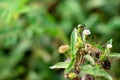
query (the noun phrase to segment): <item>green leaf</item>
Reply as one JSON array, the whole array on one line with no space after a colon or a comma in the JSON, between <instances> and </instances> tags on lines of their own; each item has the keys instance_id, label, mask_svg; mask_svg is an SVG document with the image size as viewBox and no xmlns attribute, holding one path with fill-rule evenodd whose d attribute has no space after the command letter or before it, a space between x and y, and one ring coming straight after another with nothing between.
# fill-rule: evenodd
<instances>
[{"instance_id":1,"label":"green leaf","mask_svg":"<svg viewBox=\"0 0 120 80\"><path fill-rule=\"evenodd\" d=\"M107 55L106 54L102 54L101 56L100 54L100 59L101 61L105 61L107 59Z\"/></svg>"},{"instance_id":2,"label":"green leaf","mask_svg":"<svg viewBox=\"0 0 120 80\"><path fill-rule=\"evenodd\" d=\"M113 57L120 58L120 53L113 53L108 55L109 57Z\"/></svg>"},{"instance_id":3,"label":"green leaf","mask_svg":"<svg viewBox=\"0 0 120 80\"><path fill-rule=\"evenodd\" d=\"M93 65L95 64L95 62L93 58L88 54L83 57Z\"/></svg>"},{"instance_id":4,"label":"green leaf","mask_svg":"<svg viewBox=\"0 0 120 80\"><path fill-rule=\"evenodd\" d=\"M96 77L97 76L101 77L100 76L104 77L109 80L113 80L111 76L111 75L108 74L104 69L100 69L98 66L94 66L94 67L90 65L85 65L82 67L81 68L82 73L89 74L95 76Z\"/></svg>"},{"instance_id":5,"label":"green leaf","mask_svg":"<svg viewBox=\"0 0 120 80\"><path fill-rule=\"evenodd\" d=\"M111 44L112 46L112 41L114 40L110 39L111 40L107 41L107 44Z\"/></svg>"},{"instance_id":6,"label":"green leaf","mask_svg":"<svg viewBox=\"0 0 120 80\"><path fill-rule=\"evenodd\" d=\"M73 67L75 63L75 59L72 59L71 61L65 70L65 74L69 72Z\"/></svg>"},{"instance_id":7,"label":"green leaf","mask_svg":"<svg viewBox=\"0 0 120 80\"><path fill-rule=\"evenodd\" d=\"M68 66L69 62L60 62L48 68L53 69L58 68L56 69L61 68L66 68Z\"/></svg>"},{"instance_id":8,"label":"green leaf","mask_svg":"<svg viewBox=\"0 0 120 80\"><path fill-rule=\"evenodd\" d=\"M75 55L77 51L76 47L74 46L76 46L77 38L77 31L75 27L71 35L71 54L70 55L72 58L76 56Z\"/></svg>"}]
</instances>

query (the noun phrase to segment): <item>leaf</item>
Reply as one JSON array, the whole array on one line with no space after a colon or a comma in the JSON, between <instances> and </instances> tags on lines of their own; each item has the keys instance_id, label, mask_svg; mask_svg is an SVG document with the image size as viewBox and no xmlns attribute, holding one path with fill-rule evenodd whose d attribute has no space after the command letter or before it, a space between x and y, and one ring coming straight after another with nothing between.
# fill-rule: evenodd
<instances>
[{"instance_id":1,"label":"leaf","mask_svg":"<svg viewBox=\"0 0 120 80\"><path fill-rule=\"evenodd\" d=\"M20 41L21 42L17 44L14 48L13 50L12 48L12 52L11 50L9 57L7 57L7 62L2 66L4 66L1 71L0 74L1 72L0 79L1 80L1 76L4 76L11 75L12 70L12 68L13 70L16 65L17 64L22 60L24 56L26 51L27 51L31 48L32 42L33 41L26 39L24 39Z\"/></svg>"},{"instance_id":2,"label":"leaf","mask_svg":"<svg viewBox=\"0 0 120 80\"><path fill-rule=\"evenodd\" d=\"M94 67L90 65L83 65L85 66L81 67L82 72L86 74L89 74L95 76L99 76L100 78L100 76L104 77L109 80L113 80L111 76L112 75L110 75L103 69L98 68L100 67L94 66Z\"/></svg>"},{"instance_id":3,"label":"leaf","mask_svg":"<svg viewBox=\"0 0 120 80\"><path fill-rule=\"evenodd\" d=\"M120 58L120 53L113 53L108 55L110 57L115 57Z\"/></svg>"},{"instance_id":4,"label":"leaf","mask_svg":"<svg viewBox=\"0 0 120 80\"><path fill-rule=\"evenodd\" d=\"M83 57L93 65L95 64L95 62L93 58L88 54Z\"/></svg>"},{"instance_id":5,"label":"leaf","mask_svg":"<svg viewBox=\"0 0 120 80\"><path fill-rule=\"evenodd\" d=\"M112 41L114 40L110 39L111 40L107 41L107 44L111 44L112 46Z\"/></svg>"},{"instance_id":6,"label":"leaf","mask_svg":"<svg viewBox=\"0 0 120 80\"><path fill-rule=\"evenodd\" d=\"M100 60L103 61L104 61L108 58L106 54L102 54L101 56L100 54Z\"/></svg>"},{"instance_id":7,"label":"leaf","mask_svg":"<svg viewBox=\"0 0 120 80\"><path fill-rule=\"evenodd\" d=\"M70 54L72 58L74 57L77 51L75 47L76 46L77 38L77 31L75 27L71 35L71 54Z\"/></svg>"},{"instance_id":8,"label":"leaf","mask_svg":"<svg viewBox=\"0 0 120 80\"><path fill-rule=\"evenodd\" d=\"M60 62L48 68L53 69L58 68L56 69L61 68L66 68L68 66L69 62Z\"/></svg>"},{"instance_id":9,"label":"leaf","mask_svg":"<svg viewBox=\"0 0 120 80\"><path fill-rule=\"evenodd\" d=\"M71 61L65 70L65 74L69 72L73 67L75 63L75 59L72 59Z\"/></svg>"}]
</instances>

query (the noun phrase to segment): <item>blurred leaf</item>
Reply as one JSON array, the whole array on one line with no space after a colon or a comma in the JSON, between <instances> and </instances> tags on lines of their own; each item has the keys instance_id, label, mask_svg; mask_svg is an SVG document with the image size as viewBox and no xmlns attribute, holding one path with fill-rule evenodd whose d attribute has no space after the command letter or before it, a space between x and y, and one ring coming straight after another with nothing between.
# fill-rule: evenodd
<instances>
[{"instance_id":1,"label":"blurred leaf","mask_svg":"<svg viewBox=\"0 0 120 80\"><path fill-rule=\"evenodd\" d=\"M88 54L84 56L85 59L93 65L95 64L95 62L93 58L94 57L92 57Z\"/></svg>"},{"instance_id":2,"label":"blurred leaf","mask_svg":"<svg viewBox=\"0 0 120 80\"><path fill-rule=\"evenodd\" d=\"M113 80L111 76L111 75L108 74L105 70L101 69L100 68L96 66L97 67L94 67L90 65L85 65L81 68L82 70L82 72L86 74L90 74L96 77L99 76L100 78L100 76L104 77L109 80Z\"/></svg>"},{"instance_id":3,"label":"blurred leaf","mask_svg":"<svg viewBox=\"0 0 120 80\"><path fill-rule=\"evenodd\" d=\"M87 18L85 22L84 22L87 28L92 29L94 29L92 28L96 26L93 24L96 24L99 19L99 15L95 13L93 14L91 14L88 18L88 20Z\"/></svg>"},{"instance_id":4,"label":"blurred leaf","mask_svg":"<svg viewBox=\"0 0 120 80\"><path fill-rule=\"evenodd\" d=\"M10 67L16 66L14 65L17 64L22 58L27 50L31 47L32 41L28 40L23 40L15 47L17 48L13 49L13 52L12 50L11 54L9 58L9 62L8 63Z\"/></svg>"},{"instance_id":5,"label":"blurred leaf","mask_svg":"<svg viewBox=\"0 0 120 80\"><path fill-rule=\"evenodd\" d=\"M111 44L112 45L113 40L111 38L108 42L107 40L107 44Z\"/></svg>"},{"instance_id":6,"label":"blurred leaf","mask_svg":"<svg viewBox=\"0 0 120 80\"><path fill-rule=\"evenodd\" d=\"M29 71L28 78L27 80L41 80L41 79L38 74L34 71Z\"/></svg>"},{"instance_id":7,"label":"blurred leaf","mask_svg":"<svg viewBox=\"0 0 120 80\"><path fill-rule=\"evenodd\" d=\"M15 20L18 19L19 16L21 13L26 12L30 10L30 8L28 6L25 6L25 5L29 0L20 0L20 1L19 0L15 0L13 3L12 1L9 2L9 1L6 1L4 2L6 4L6 9L4 9L4 11L1 14L2 19L4 19L6 23L10 23L11 22L11 20ZM12 3L11 2L12 2Z\"/></svg>"},{"instance_id":8,"label":"blurred leaf","mask_svg":"<svg viewBox=\"0 0 120 80\"><path fill-rule=\"evenodd\" d=\"M86 6L89 10L90 9L101 7L105 5L106 5L107 1L105 0L91 0L87 2Z\"/></svg>"},{"instance_id":9,"label":"blurred leaf","mask_svg":"<svg viewBox=\"0 0 120 80\"><path fill-rule=\"evenodd\" d=\"M22 41L17 45L15 49L13 49L13 51L9 54L11 54L8 58L7 62L6 62L4 67L1 71L0 79L8 75L12 75L10 74L11 72L18 63L21 59L22 61L23 55L24 57L25 51L26 51L30 48L31 44L31 41L27 40L24 40Z\"/></svg>"},{"instance_id":10,"label":"blurred leaf","mask_svg":"<svg viewBox=\"0 0 120 80\"><path fill-rule=\"evenodd\" d=\"M106 35L110 34L112 30L111 29L109 26L109 25L101 23L102 24L98 24L95 30L96 30L96 32L104 35L105 33Z\"/></svg>"},{"instance_id":11,"label":"blurred leaf","mask_svg":"<svg viewBox=\"0 0 120 80\"><path fill-rule=\"evenodd\" d=\"M112 57L120 58L120 53L112 53L107 56Z\"/></svg>"},{"instance_id":12,"label":"blurred leaf","mask_svg":"<svg viewBox=\"0 0 120 80\"><path fill-rule=\"evenodd\" d=\"M67 67L69 64L69 62L60 62L56 64L48 68L54 69L65 68L67 68Z\"/></svg>"}]
</instances>

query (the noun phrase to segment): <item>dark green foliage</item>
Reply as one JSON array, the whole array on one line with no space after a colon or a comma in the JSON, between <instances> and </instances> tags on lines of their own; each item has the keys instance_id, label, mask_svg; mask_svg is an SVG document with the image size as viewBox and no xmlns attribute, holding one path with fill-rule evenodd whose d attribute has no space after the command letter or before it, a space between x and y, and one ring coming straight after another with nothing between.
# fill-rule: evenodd
<instances>
[{"instance_id":1,"label":"dark green foliage","mask_svg":"<svg viewBox=\"0 0 120 80\"><path fill-rule=\"evenodd\" d=\"M77 26L77 24L81 23L85 24L87 28L91 29L92 31L95 35L89 38L89 41L93 40L94 37L95 42L103 43L107 41L107 40L111 38L114 40L113 47L112 51L118 52L119 54L120 41L120 9L120 0L0 0L0 80L64 80L61 70L57 71L50 70L49 67L50 66L55 63L59 62L60 60L64 60L64 57L58 53L57 49L60 45L65 44L69 44L70 42L69 37L70 39L70 34L73 29L73 27ZM113 67L111 70L111 74L115 76L113 77L117 80L116 75L119 75L119 68L120 64L116 65L119 61L115 60L114 63ZM115 57L116 55L112 54L108 56ZM118 53L117 55L120 56Z\"/></svg>"}]
</instances>

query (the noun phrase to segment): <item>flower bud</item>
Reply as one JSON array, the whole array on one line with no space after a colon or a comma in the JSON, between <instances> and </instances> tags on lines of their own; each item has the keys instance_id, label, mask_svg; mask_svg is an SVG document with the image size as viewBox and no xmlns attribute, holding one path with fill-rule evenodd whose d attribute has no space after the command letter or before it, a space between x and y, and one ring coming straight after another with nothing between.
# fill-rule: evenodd
<instances>
[{"instance_id":1,"label":"flower bud","mask_svg":"<svg viewBox=\"0 0 120 80\"><path fill-rule=\"evenodd\" d=\"M76 73L72 72L73 73L69 73L68 77L71 79L77 78L75 77L77 76Z\"/></svg>"},{"instance_id":2,"label":"flower bud","mask_svg":"<svg viewBox=\"0 0 120 80\"><path fill-rule=\"evenodd\" d=\"M59 47L58 51L59 53L63 53L67 51L69 49L69 45L63 45Z\"/></svg>"},{"instance_id":3,"label":"flower bud","mask_svg":"<svg viewBox=\"0 0 120 80\"><path fill-rule=\"evenodd\" d=\"M112 44L107 44L106 48L107 47L108 48L112 48Z\"/></svg>"}]
</instances>

